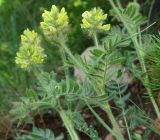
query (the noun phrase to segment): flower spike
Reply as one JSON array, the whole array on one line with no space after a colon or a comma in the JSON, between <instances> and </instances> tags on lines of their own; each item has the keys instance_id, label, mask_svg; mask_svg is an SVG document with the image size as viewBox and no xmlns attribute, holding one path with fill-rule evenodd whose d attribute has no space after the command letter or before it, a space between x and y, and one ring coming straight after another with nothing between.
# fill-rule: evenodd
<instances>
[{"instance_id":1,"label":"flower spike","mask_svg":"<svg viewBox=\"0 0 160 140\"><path fill-rule=\"evenodd\" d=\"M69 31L69 21L67 13L65 10L65 8L63 8L60 10L54 5L53 5L50 11L46 11L46 9L42 15L43 20L40 24L41 28L42 29L44 34L47 39L57 45L58 44L63 43L61 42L66 42L68 37Z\"/></svg>"},{"instance_id":2,"label":"flower spike","mask_svg":"<svg viewBox=\"0 0 160 140\"><path fill-rule=\"evenodd\" d=\"M43 59L47 56L44 53L43 47L42 49L40 45L40 40L38 35L35 31L31 31L28 29L26 29L23 34L22 36L21 34L21 44L19 50L16 55L16 61L15 59L16 64L20 65L21 68L29 70L30 69L34 66L34 67L40 64L45 60Z\"/></svg>"},{"instance_id":3,"label":"flower spike","mask_svg":"<svg viewBox=\"0 0 160 140\"><path fill-rule=\"evenodd\" d=\"M103 9L95 8L90 11L85 11L82 15L83 19L82 20L81 28L88 32L90 36L91 35L95 35L93 34L103 32L105 31L108 31L110 28L110 24L104 24L104 23L107 18L107 14L104 14L102 10Z\"/></svg>"}]
</instances>

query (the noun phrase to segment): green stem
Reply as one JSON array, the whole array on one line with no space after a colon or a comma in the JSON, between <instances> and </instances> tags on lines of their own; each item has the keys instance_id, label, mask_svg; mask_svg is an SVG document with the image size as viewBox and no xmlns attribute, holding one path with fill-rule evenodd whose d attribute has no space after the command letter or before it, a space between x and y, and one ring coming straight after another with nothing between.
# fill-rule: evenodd
<instances>
[{"instance_id":1,"label":"green stem","mask_svg":"<svg viewBox=\"0 0 160 140\"><path fill-rule=\"evenodd\" d=\"M154 98L153 97L152 92L150 88L150 84L148 75L146 74L147 72L144 59L142 52L140 47L142 46L138 43L137 36L135 36L131 38L136 50L137 55L139 60L142 71L145 74L143 82L148 94L153 105L158 118L160 118L160 112L157 104ZM111 5L115 11L116 13L119 17L123 24L126 28L130 36L134 35L133 34L133 32L129 27L121 15L121 13L115 5L113 1L114 0L109 0Z\"/></svg>"},{"instance_id":2,"label":"green stem","mask_svg":"<svg viewBox=\"0 0 160 140\"><path fill-rule=\"evenodd\" d=\"M149 13L148 14L147 26L149 26L150 23L150 20L151 20L152 9L152 11L155 3L155 0L152 0L151 5L150 5ZM148 33L148 32L145 32ZM147 30L148 31L148 30Z\"/></svg>"},{"instance_id":3,"label":"green stem","mask_svg":"<svg viewBox=\"0 0 160 140\"><path fill-rule=\"evenodd\" d=\"M117 139L118 140L125 140L123 135L122 134L119 126L115 118L116 117L114 117L109 104L107 103L108 104L103 104L101 105L102 109L106 112L110 120L114 130L114 135Z\"/></svg>"},{"instance_id":4,"label":"green stem","mask_svg":"<svg viewBox=\"0 0 160 140\"><path fill-rule=\"evenodd\" d=\"M70 85L69 82L69 69L66 67L65 66L65 62L67 58L65 53L63 49L63 48L58 49L60 50L61 58L63 63L63 67L64 65L65 69L64 67L65 71L66 82L67 88L67 93L69 90Z\"/></svg>"},{"instance_id":5,"label":"green stem","mask_svg":"<svg viewBox=\"0 0 160 140\"><path fill-rule=\"evenodd\" d=\"M116 0L116 2L119 8L122 9L124 8L122 6L120 0Z\"/></svg>"},{"instance_id":6,"label":"green stem","mask_svg":"<svg viewBox=\"0 0 160 140\"><path fill-rule=\"evenodd\" d=\"M123 116L126 127L126 129L128 136L129 140L132 140L129 128L125 114L124 109L122 109Z\"/></svg>"},{"instance_id":7,"label":"green stem","mask_svg":"<svg viewBox=\"0 0 160 140\"><path fill-rule=\"evenodd\" d=\"M60 110L58 111L63 122L72 140L79 140L79 138L73 126L71 119L69 118L64 110Z\"/></svg>"},{"instance_id":8,"label":"green stem","mask_svg":"<svg viewBox=\"0 0 160 140\"><path fill-rule=\"evenodd\" d=\"M99 47L99 45L97 35L98 34L94 33L94 39L95 45L98 49Z\"/></svg>"},{"instance_id":9,"label":"green stem","mask_svg":"<svg viewBox=\"0 0 160 140\"><path fill-rule=\"evenodd\" d=\"M122 109L122 113L124 121L126 126L126 130L128 135L129 140L133 140L131 138L131 136L129 128L125 114L125 110L123 105L121 108ZM120 87L118 83L119 95L121 100L122 98L122 97L120 93Z\"/></svg>"},{"instance_id":10,"label":"green stem","mask_svg":"<svg viewBox=\"0 0 160 140\"><path fill-rule=\"evenodd\" d=\"M86 71L86 70L81 64L80 62L79 64L79 62L76 58L71 52L65 44L62 44L62 46L64 50L69 56L72 60L74 62L75 66L79 67L81 70Z\"/></svg>"},{"instance_id":11,"label":"green stem","mask_svg":"<svg viewBox=\"0 0 160 140\"><path fill-rule=\"evenodd\" d=\"M107 130L113 135L114 135L114 134L113 130L109 127L99 115L100 114L97 114L91 106L92 105L90 105L86 102L87 105L90 110L96 118L106 129Z\"/></svg>"}]
</instances>

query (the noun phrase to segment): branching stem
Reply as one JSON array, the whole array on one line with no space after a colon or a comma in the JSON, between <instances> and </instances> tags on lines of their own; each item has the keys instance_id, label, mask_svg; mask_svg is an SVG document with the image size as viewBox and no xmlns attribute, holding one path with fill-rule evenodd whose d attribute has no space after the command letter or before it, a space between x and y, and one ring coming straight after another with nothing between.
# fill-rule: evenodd
<instances>
[{"instance_id":1,"label":"branching stem","mask_svg":"<svg viewBox=\"0 0 160 140\"><path fill-rule=\"evenodd\" d=\"M100 107L106 112L112 124L114 131L115 129L114 136L119 140L124 140L124 138L122 134L118 124L110 108L110 104L109 106L108 101L106 104L102 104ZM76 58L67 47L68 46L63 45L62 46L64 50L69 56L75 64L77 67L81 68L81 69L85 74L86 70L85 67L79 63L79 62ZM100 92L104 92L102 91L98 91L96 87L97 87L94 82L93 82L88 79L90 83L94 88L97 94ZM98 39L96 38L97 41L95 41L95 43L98 42Z\"/></svg>"}]
</instances>

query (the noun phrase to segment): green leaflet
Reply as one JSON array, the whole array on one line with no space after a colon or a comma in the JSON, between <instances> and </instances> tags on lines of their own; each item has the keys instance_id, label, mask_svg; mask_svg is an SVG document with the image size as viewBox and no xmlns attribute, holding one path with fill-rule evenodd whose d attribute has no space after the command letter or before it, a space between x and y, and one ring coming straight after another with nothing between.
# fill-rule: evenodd
<instances>
[{"instance_id":1,"label":"green leaflet","mask_svg":"<svg viewBox=\"0 0 160 140\"><path fill-rule=\"evenodd\" d=\"M55 137L54 133L50 130L48 129L42 130L44 129L39 129L35 127L33 128L31 133L27 135L18 136L17 135L16 140L63 140L64 138L63 134L59 135L60 136Z\"/></svg>"},{"instance_id":2,"label":"green leaflet","mask_svg":"<svg viewBox=\"0 0 160 140\"><path fill-rule=\"evenodd\" d=\"M120 13L122 17L123 15L123 19L126 24L127 22L127 24L129 27L133 32L133 33L137 33L137 31L138 27L142 25L146 22L146 18L140 13L140 7L138 3L136 2L130 2L125 9L119 9L119 12L122 12ZM115 17L120 21L121 21L121 20L117 14L116 13L114 9L113 8L110 12L111 15Z\"/></svg>"}]
</instances>

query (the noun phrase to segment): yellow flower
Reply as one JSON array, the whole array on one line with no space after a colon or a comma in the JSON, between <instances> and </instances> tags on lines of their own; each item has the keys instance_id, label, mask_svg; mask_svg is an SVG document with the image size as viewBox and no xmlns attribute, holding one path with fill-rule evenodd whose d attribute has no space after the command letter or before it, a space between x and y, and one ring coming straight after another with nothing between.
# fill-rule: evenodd
<instances>
[{"instance_id":1,"label":"yellow flower","mask_svg":"<svg viewBox=\"0 0 160 140\"><path fill-rule=\"evenodd\" d=\"M59 44L63 42L66 42L68 37L69 29L69 22L67 13L63 7L60 11L54 4L51 9L51 11L44 11L43 15L42 13L43 20L40 24L42 31L43 29L44 34L48 40L54 43L55 44Z\"/></svg>"},{"instance_id":2,"label":"yellow flower","mask_svg":"<svg viewBox=\"0 0 160 140\"><path fill-rule=\"evenodd\" d=\"M19 50L16 55L16 61L15 59L16 64L20 65L21 68L26 69L31 69L32 66L34 66L34 67L40 64L45 60L43 59L47 56L44 53L43 47L42 49L40 45L40 40L38 35L35 31L31 31L28 29L24 31L23 35L21 35L21 42Z\"/></svg>"},{"instance_id":3,"label":"yellow flower","mask_svg":"<svg viewBox=\"0 0 160 140\"><path fill-rule=\"evenodd\" d=\"M107 14L104 14L102 10L103 9L99 9L95 8L90 11L85 11L82 15L83 19L82 20L81 28L88 32L91 36L92 35L96 33L107 31L110 29L110 24L104 24L104 23L107 18Z\"/></svg>"}]
</instances>

